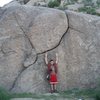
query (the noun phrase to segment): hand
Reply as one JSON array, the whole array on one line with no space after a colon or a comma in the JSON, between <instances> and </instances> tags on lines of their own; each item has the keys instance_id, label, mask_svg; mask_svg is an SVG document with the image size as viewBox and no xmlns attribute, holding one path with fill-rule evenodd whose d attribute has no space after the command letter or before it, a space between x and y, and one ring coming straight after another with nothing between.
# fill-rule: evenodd
<instances>
[{"instance_id":1,"label":"hand","mask_svg":"<svg viewBox=\"0 0 100 100\"><path fill-rule=\"evenodd\" d=\"M58 53L56 53L56 63L58 63Z\"/></svg>"},{"instance_id":2,"label":"hand","mask_svg":"<svg viewBox=\"0 0 100 100\"><path fill-rule=\"evenodd\" d=\"M58 57L58 53L56 53L56 57Z\"/></svg>"},{"instance_id":3,"label":"hand","mask_svg":"<svg viewBox=\"0 0 100 100\"><path fill-rule=\"evenodd\" d=\"M45 53L45 63L48 64L47 53Z\"/></svg>"},{"instance_id":4,"label":"hand","mask_svg":"<svg viewBox=\"0 0 100 100\"><path fill-rule=\"evenodd\" d=\"M47 57L47 51L45 54L45 57Z\"/></svg>"}]
</instances>

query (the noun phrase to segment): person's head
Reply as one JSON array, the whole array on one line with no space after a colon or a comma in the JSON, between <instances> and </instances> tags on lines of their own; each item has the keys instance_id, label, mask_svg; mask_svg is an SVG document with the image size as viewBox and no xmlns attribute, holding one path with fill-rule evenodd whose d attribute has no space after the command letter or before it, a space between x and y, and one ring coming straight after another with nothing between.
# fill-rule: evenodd
<instances>
[{"instance_id":1,"label":"person's head","mask_svg":"<svg viewBox=\"0 0 100 100\"><path fill-rule=\"evenodd\" d=\"M54 65L52 64L54 64L54 60L51 59L50 62L50 64Z\"/></svg>"}]
</instances>

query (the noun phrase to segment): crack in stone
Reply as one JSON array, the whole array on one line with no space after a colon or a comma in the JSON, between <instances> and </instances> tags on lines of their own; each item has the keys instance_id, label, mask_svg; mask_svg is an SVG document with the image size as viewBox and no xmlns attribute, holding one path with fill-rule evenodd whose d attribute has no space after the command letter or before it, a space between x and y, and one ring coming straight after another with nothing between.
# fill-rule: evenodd
<instances>
[{"instance_id":1,"label":"crack in stone","mask_svg":"<svg viewBox=\"0 0 100 100\"><path fill-rule=\"evenodd\" d=\"M7 52L3 50L3 43L0 50L4 55L6 55L10 53L16 53L16 51L14 50L10 50Z\"/></svg>"},{"instance_id":2,"label":"crack in stone","mask_svg":"<svg viewBox=\"0 0 100 100\"><path fill-rule=\"evenodd\" d=\"M5 47L3 47L5 43L6 45L6 42L9 42L4 40L10 39L8 40L12 39L15 39L19 37L19 36L23 36L21 35L19 35L14 37L9 36L5 37L2 37L1 40L5 42L2 42L2 44L0 48L0 51L5 55L11 53L18 53L16 51L11 49L12 48L8 48L11 50L7 51L6 52L3 48Z\"/></svg>"},{"instance_id":3,"label":"crack in stone","mask_svg":"<svg viewBox=\"0 0 100 100\"><path fill-rule=\"evenodd\" d=\"M82 32L82 31L72 27L73 26L69 26L69 28L78 32L83 33L85 32ZM91 24L95 26L93 27L96 27L96 24L100 19L97 19L97 20L90 22L94 24ZM66 10L65 12L66 14L68 19L69 19L69 15L68 17ZM68 25L69 25L69 24L68 23Z\"/></svg>"},{"instance_id":4,"label":"crack in stone","mask_svg":"<svg viewBox=\"0 0 100 100\"><path fill-rule=\"evenodd\" d=\"M17 81L22 72L26 69L24 67L19 73L17 77L15 79L12 86L9 90L10 91L14 88Z\"/></svg>"},{"instance_id":5,"label":"crack in stone","mask_svg":"<svg viewBox=\"0 0 100 100\"><path fill-rule=\"evenodd\" d=\"M69 29L69 21L68 16L65 12L66 17L68 21L68 27L66 31L62 36L58 44L54 47L41 53L37 53L36 58L33 64L32 64L28 66L27 67L27 68L24 68L21 70L13 83L12 88L11 86L10 91L14 88L17 81L19 77L22 73L23 72L28 68L33 65L37 62L38 58L38 56L47 52L50 51L54 50L56 48L61 44L62 40L67 33ZM27 35L26 36L26 31L24 31L23 27L20 26L22 25L20 25L16 16L16 14L14 14L14 17L19 27L22 31L29 41L33 49L34 47L31 41Z\"/></svg>"},{"instance_id":6,"label":"crack in stone","mask_svg":"<svg viewBox=\"0 0 100 100\"><path fill-rule=\"evenodd\" d=\"M20 71L18 75L15 79L12 86L9 90L10 91L14 88L17 81L19 77L22 73L22 72L28 68L32 65L34 65L32 64L36 63L37 59L38 59L38 55L36 53L36 58L34 62L35 63L30 64L31 65L27 66L27 68L23 67L21 71ZM19 23L15 13L13 13L13 15L19 27L22 31L27 39L28 39L30 43L32 48L34 48L34 47L29 38L26 34L26 30L25 32L24 30Z\"/></svg>"},{"instance_id":7,"label":"crack in stone","mask_svg":"<svg viewBox=\"0 0 100 100\"><path fill-rule=\"evenodd\" d=\"M28 40L33 50L34 49L36 51L29 37L27 36L26 31L24 31L23 27L20 25L18 20L16 16L16 13L13 13L13 15L20 29L21 29L25 36ZM37 52L36 54L36 58L35 63L37 60ZM34 63L33 62L33 64L34 64ZM32 64L31 63L31 65L32 65ZM30 65L29 64L29 66L30 66Z\"/></svg>"},{"instance_id":8,"label":"crack in stone","mask_svg":"<svg viewBox=\"0 0 100 100\"><path fill-rule=\"evenodd\" d=\"M81 31L70 26L69 25L69 16L68 16L66 11L65 10L66 17L67 15L68 23L68 27L71 29L81 33L85 33L83 32L81 32Z\"/></svg>"},{"instance_id":9,"label":"crack in stone","mask_svg":"<svg viewBox=\"0 0 100 100\"><path fill-rule=\"evenodd\" d=\"M9 54L10 53L16 53L16 51L12 50L11 50L7 52L6 53L3 49L3 47L2 45L0 51L5 55Z\"/></svg>"},{"instance_id":10,"label":"crack in stone","mask_svg":"<svg viewBox=\"0 0 100 100\"><path fill-rule=\"evenodd\" d=\"M2 45L0 50L5 56L5 53L2 47Z\"/></svg>"},{"instance_id":11,"label":"crack in stone","mask_svg":"<svg viewBox=\"0 0 100 100\"><path fill-rule=\"evenodd\" d=\"M27 38L29 41L32 47L33 49L34 47L31 41L28 36L27 36L26 31L24 31L23 27L20 25L18 20L16 16L16 13L13 13L13 15L19 27L22 31L24 33L25 37L27 37Z\"/></svg>"},{"instance_id":12,"label":"crack in stone","mask_svg":"<svg viewBox=\"0 0 100 100\"><path fill-rule=\"evenodd\" d=\"M22 73L23 72L26 70L28 69L26 68L28 68L34 64L35 64L38 58L37 56L36 59L33 64L31 64L25 68L24 66L23 68L19 73L17 77L15 79L12 86L9 90L10 91L14 88L18 79Z\"/></svg>"},{"instance_id":13,"label":"crack in stone","mask_svg":"<svg viewBox=\"0 0 100 100\"><path fill-rule=\"evenodd\" d=\"M26 67L27 68L31 66L36 63L36 62L38 59L38 55L37 55L35 60L34 63L31 64Z\"/></svg>"},{"instance_id":14,"label":"crack in stone","mask_svg":"<svg viewBox=\"0 0 100 100\"><path fill-rule=\"evenodd\" d=\"M62 36L60 39L60 40L56 46L52 48L41 53L37 53L37 55L40 55L45 53L49 51L51 51L58 47L61 43L64 37L67 33L70 27L69 26L69 22L68 15L66 13L65 11L65 13L68 23L68 27L66 31Z\"/></svg>"}]
</instances>

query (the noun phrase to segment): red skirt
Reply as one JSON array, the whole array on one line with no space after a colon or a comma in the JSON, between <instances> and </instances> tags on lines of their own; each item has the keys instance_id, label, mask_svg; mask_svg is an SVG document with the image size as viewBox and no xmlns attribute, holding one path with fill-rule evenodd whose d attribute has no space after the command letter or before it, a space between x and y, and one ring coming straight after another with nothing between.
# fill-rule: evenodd
<instances>
[{"instance_id":1,"label":"red skirt","mask_svg":"<svg viewBox=\"0 0 100 100\"><path fill-rule=\"evenodd\" d=\"M57 82L58 84L57 77L56 73L51 73L50 76L50 84L57 84Z\"/></svg>"}]
</instances>

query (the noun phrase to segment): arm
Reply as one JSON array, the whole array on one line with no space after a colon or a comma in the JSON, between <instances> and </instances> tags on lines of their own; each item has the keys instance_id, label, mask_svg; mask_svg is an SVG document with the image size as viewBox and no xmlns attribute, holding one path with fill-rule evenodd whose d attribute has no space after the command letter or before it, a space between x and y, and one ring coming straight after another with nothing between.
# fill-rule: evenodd
<instances>
[{"instance_id":1,"label":"arm","mask_svg":"<svg viewBox=\"0 0 100 100\"><path fill-rule=\"evenodd\" d=\"M56 52L56 65L58 62L58 54Z\"/></svg>"},{"instance_id":2,"label":"arm","mask_svg":"<svg viewBox=\"0 0 100 100\"><path fill-rule=\"evenodd\" d=\"M56 52L56 61L55 64L56 62L55 66L55 70L57 74L58 72L58 54Z\"/></svg>"},{"instance_id":3,"label":"arm","mask_svg":"<svg viewBox=\"0 0 100 100\"><path fill-rule=\"evenodd\" d=\"M47 55L47 53L45 53L45 63L48 64Z\"/></svg>"}]
</instances>

